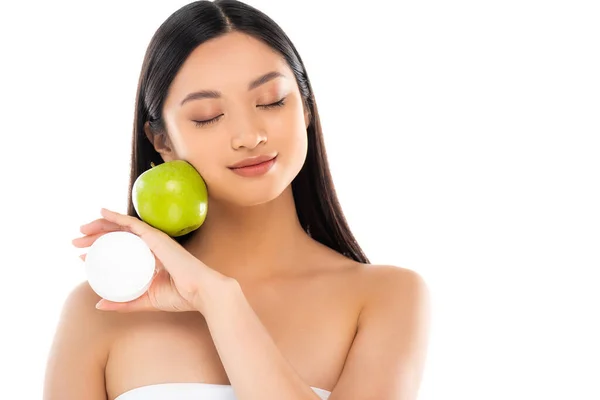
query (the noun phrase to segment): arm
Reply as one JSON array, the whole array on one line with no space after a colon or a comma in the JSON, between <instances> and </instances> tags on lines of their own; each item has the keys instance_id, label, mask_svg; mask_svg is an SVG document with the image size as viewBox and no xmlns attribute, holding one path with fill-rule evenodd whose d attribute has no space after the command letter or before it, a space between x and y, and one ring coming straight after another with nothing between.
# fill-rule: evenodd
<instances>
[{"instance_id":1,"label":"arm","mask_svg":"<svg viewBox=\"0 0 600 400\"><path fill-rule=\"evenodd\" d=\"M414 272L394 267L383 268L373 267L378 269L368 302L361 313L358 332L339 381L329 400L367 399L390 400L415 400L417 393L425 358L427 316L427 303L426 288L422 279ZM201 303L206 305L202 310L226 372L239 400L266 400L270 399L315 400L320 399L299 376L283 356L245 298L239 285L234 279L222 286L212 285L212 296ZM268 393L265 393L265 386L256 382L268 382Z\"/></svg>"},{"instance_id":2,"label":"arm","mask_svg":"<svg viewBox=\"0 0 600 400\"><path fill-rule=\"evenodd\" d=\"M50 351L46 369L43 396L43 400L107 400L104 378L104 367L106 359L105 335L102 335L102 327L99 312L93 306L99 299L85 282L74 289L65 302Z\"/></svg>"},{"instance_id":3,"label":"arm","mask_svg":"<svg viewBox=\"0 0 600 400\"><path fill-rule=\"evenodd\" d=\"M237 281L230 279L221 286L211 285L213 294L210 300L203 301L202 312L205 318L216 348L238 400L269 400L273 399L300 400L320 400L319 396L300 377L283 356L245 297Z\"/></svg>"},{"instance_id":4,"label":"arm","mask_svg":"<svg viewBox=\"0 0 600 400\"><path fill-rule=\"evenodd\" d=\"M426 359L429 330L429 293L426 284L418 274L412 271L395 267L376 267L380 271L373 271L375 277L367 303L364 307L359 318L358 330L341 375L329 400L371 399L386 400L416 400Z\"/></svg>"}]
</instances>

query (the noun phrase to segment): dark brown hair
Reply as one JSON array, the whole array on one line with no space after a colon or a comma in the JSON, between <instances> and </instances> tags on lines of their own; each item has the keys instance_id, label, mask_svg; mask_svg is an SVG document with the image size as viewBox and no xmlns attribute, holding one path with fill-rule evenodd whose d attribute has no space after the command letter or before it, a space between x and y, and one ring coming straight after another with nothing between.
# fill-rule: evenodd
<instances>
[{"instance_id":1,"label":"dark brown hair","mask_svg":"<svg viewBox=\"0 0 600 400\"><path fill-rule=\"evenodd\" d=\"M336 194L328 164L317 106L306 70L301 58L291 41L278 24L260 11L242 2L234 0L217 0L213 2L205 0L191 3L181 8L168 17L157 30L149 43L144 59L138 83L135 106L128 201L128 214L139 218L132 204L131 189L136 179L152 165L164 162L144 133L144 123L148 121L153 132L165 132L162 109L170 85L182 65L193 50L206 41L233 31L243 32L267 44L283 57L293 72L305 105L310 113L310 122L307 130L308 140L308 150L305 164L291 184L298 217L302 227L317 241L361 263L370 263L356 241L346 221ZM193 232L174 239L183 244Z\"/></svg>"}]
</instances>

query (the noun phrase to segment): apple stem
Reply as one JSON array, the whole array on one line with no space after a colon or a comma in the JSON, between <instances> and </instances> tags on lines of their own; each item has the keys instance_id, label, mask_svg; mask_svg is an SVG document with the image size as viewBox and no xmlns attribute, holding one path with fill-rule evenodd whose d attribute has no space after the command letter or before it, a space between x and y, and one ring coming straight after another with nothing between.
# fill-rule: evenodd
<instances>
[{"instance_id":1,"label":"apple stem","mask_svg":"<svg viewBox=\"0 0 600 400\"><path fill-rule=\"evenodd\" d=\"M153 167L154 169L155 165L152 161L150 164L152 169Z\"/></svg>"}]
</instances>

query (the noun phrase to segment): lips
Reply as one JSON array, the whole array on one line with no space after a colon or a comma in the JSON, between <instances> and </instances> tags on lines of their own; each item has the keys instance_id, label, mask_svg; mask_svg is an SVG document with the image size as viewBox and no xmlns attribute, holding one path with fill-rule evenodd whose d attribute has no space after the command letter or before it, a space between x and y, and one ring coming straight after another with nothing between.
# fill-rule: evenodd
<instances>
[{"instance_id":1,"label":"lips","mask_svg":"<svg viewBox=\"0 0 600 400\"><path fill-rule=\"evenodd\" d=\"M273 155L261 155L244 159L230 166L229 169L235 174L244 178L258 179L268 173L272 168L276 162L278 154L276 153Z\"/></svg>"},{"instance_id":2,"label":"lips","mask_svg":"<svg viewBox=\"0 0 600 400\"><path fill-rule=\"evenodd\" d=\"M246 167L252 166L264 163L271 160L275 158L275 156L271 155L261 155L259 156L247 158L230 166L227 168L234 169Z\"/></svg>"}]
</instances>

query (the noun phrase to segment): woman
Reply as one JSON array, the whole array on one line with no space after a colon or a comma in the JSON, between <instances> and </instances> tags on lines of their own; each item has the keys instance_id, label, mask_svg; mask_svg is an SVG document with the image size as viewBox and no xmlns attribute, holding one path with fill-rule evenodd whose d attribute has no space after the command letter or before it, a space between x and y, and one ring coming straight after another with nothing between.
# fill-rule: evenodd
<instances>
[{"instance_id":1,"label":"woman","mask_svg":"<svg viewBox=\"0 0 600 400\"><path fill-rule=\"evenodd\" d=\"M422 278L413 271L395 266L371 265L356 242L344 218L331 181L315 99L302 60L281 28L260 11L234 0L198 1L181 8L167 19L152 38L145 57L137 91L130 184L152 164L183 158L193 165L206 181L209 195L209 211L202 228L175 239L141 221L133 208L130 185L127 215L102 209L102 217L81 227L82 237L72 241L76 247L86 248L107 231L128 230L144 239L154 253L160 270L147 294L129 303L113 303L100 299L85 282L73 290L66 302L49 357L44 390L44 399L79 400L224 399L416 399L424 363L428 331L428 294ZM238 168L240 163L255 164L268 160L255 167Z\"/></svg>"}]
</instances>

